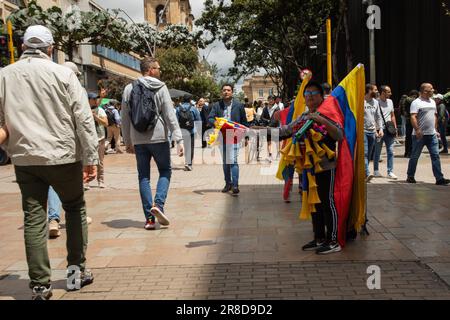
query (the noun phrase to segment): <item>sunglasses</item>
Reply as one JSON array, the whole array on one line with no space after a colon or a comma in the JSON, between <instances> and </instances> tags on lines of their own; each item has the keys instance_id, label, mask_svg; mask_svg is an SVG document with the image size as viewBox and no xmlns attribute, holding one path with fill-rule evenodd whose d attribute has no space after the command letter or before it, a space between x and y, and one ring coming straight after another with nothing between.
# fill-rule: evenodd
<instances>
[{"instance_id":1,"label":"sunglasses","mask_svg":"<svg viewBox=\"0 0 450 320\"><path fill-rule=\"evenodd\" d=\"M304 94L304 96L311 96L320 94L320 91L305 91Z\"/></svg>"}]
</instances>

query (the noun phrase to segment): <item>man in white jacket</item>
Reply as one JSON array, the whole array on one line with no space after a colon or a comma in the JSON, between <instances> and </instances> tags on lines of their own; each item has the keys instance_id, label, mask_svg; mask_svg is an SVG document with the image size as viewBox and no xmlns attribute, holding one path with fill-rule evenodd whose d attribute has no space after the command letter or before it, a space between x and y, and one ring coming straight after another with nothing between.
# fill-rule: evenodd
<instances>
[{"instance_id":1,"label":"man in white jacket","mask_svg":"<svg viewBox=\"0 0 450 320\"><path fill-rule=\"evenodd\" d=\"M15 167L16 179L21 191L24 216L24 230L26 253L33 299L46 300L52 296L51 279L51 270L47 247L47 195L51 185L60 198L66 214L67 248L68 254L67 259L71 282L67 289L76 290L94 281L92 273L85 268L86 261L87 237L86 207L83 188L83 163L87 180L93 180L96 175L96 165L98 161L96 130L86 94L73 71L52 61L53 39L52 32L43 26L36 25L28 28L24 36L24 53L19 61L0 70L0 127L6 127L9 132L6 148Z\"/></svg>"},{"instance_id":2,"label":"man in white jacket","mask_svg":"<svg viewBox=\"0 0 450 320\"><path fill-rule=\"evenodd\" d=\"M160 76L160 66L157 60L153 58L145 58L141 63L141 72L143 76L128 86L124 89L121 114L122 120L122 131L124 143L128 153L135 153L136 155L140 194L145 218L145 229L153 231L156 227L156 218L161 225L168 226L170 221L164 210L164 208L169 188L171 176L171 165L170 154L169 131L172 133L172 140L177 143L178 156L182 157L184 153L182 134L174 110L172 102L167 86L159 80ZM139 85L143 85L146 90L150 90L154 92L154 98L157 111L156 122L155 126L150 128L144 132L139 131L135 129L130 118L130 99L133 89ZM159 171L159 177L157 185L155 198L153 202L150 184L150 162L153 157Z\"/></svg>"}]
</instances>

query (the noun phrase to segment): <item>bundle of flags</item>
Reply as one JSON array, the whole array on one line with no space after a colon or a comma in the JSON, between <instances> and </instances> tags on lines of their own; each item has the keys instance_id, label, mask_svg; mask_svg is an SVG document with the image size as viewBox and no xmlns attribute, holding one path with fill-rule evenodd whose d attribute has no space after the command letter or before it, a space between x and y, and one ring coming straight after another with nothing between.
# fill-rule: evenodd
<instances>
[{"instance_id":1,"label":"bundle of flags","mask_svg":"<svg viewBox=\"0 0 450 320\"><path fill-rule=\"evenodd\" d=\"M364 66L360 64L349 74L323 103L317 111L323 115L341 126L344 131L344 139L339 142L334 192L335 204L338 215L338 240L341 246L345 246L347 231L352 230L360 231L365 222L365 197L366 191L364 167L364 109L365 77ZM303 96L304 89L311 77L307 76L303 82L294 105L293 119L295 119L305 111L305 102ZM318 200L313 196L303 197L301 218L305 218L305 213L311 213L312 206ZM277 178L282 179L283 172L289 164L288 158L283 157L280 162ZM314 182L310 177L314 174L310 171L310 175L303 176L303 181Z\"/></svg>"},{"instance_id":2,"label":"bundle of flags","mask_svg":"<svg viewBox=\"0 0 450 320\"><path fill-rule=\"evenodd\" d=\"M209 136L208 145L213 145L216 143L218 143L219 135L222 134L226 144L235 144L239 143L249 129L241 124L228 120L225 118L216 118L216 125L214 131L214 133Z\"/></svg>"}]
</instances>

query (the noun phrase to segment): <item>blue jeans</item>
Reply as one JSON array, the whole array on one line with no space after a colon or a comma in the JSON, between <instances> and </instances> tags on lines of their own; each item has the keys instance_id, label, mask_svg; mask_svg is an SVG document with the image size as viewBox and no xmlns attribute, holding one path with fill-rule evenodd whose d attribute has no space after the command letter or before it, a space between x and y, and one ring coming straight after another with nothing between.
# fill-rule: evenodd
<instances>
[{"instance_id":1,"label":"blue jeans","mask_svg":"<svg viewBox=\"0 0 450 320\"><path fill-rule=\"evenodd\" d=\"M59 222L60 222L61 212L61 206L62 204L57 194L54 189L50 186L49 188L48 195L48 221L55 220Z\"/></svg>"},{"instance_id":2,"label":"blue jeans","mask_svg":"<svg viewBox=\"0 0 450 320\"><path fill-rule=\"evenodd\" d=\"M443 145L443 151L448 151L448 144L446 136L446 129L448 122L442 123L440 120L439 123L439 132L441 136L441 140Z\"/></svg>"},{"instance_id":3,"label":"blue jeans","mask_svg":"<svg viewBox=\"0 0 450 320\"><path fill-rule=\"evenodd\" d=\"M374 133L365 132L364 141L364 145L365 163L365 167L366 177L370 175L369 164L369 158L372 153L374 150L376 139L376 134Z\"/></svg>"},{"instance_id":4,"label":"blue jeans","mask_svg":"<svg viewBox=\"0 0 450 320\"><path fill-rule=\"evenodd\" d=\"M150 162L153 157L159 170L159 176L154 203L163 211L170 183L171 175L170 145L168 141L163 143L135 145L135 150L137 165L139 185L139 189L145 218L148 220L153 217L150 211L153 205L152 193L150 185Z\"/></svg>"},{"instance_id":5,"label":"blue jeans","mask_svg":"<svg viewBox=\"0 0 450 320\"><path fill-rule=\"evenodd\" d=\"M411 157L409 161L407 175L409 177L414 177L415 175L418 160L422 152L424 146L426 145L429 152L431 158L433 174L437 182L445 177L442 175L439 153L439 144L438 139L436 135L425 135L422 139L418 139L414 134L412 137L412 150Z\"/></svg>"},{"instance_id":6,"label":"blue jeans","mask_svg":"<svg viewBox=\"0 0 450 320\"><path fill-rule=\"evenodd\" d=\"M380 142L377 142L375 147L374 162L374 171L379 171L379 162L383 145L383 141L386 145L387 153L387 173L393 173L394 161L394 143L395 137L389 134L385 128L384 133L384 135Z\"/></svg>"},{"instance_id":7,"label":"blue jeans","mask_svg":"<svg viewBox=\"0 0 450 320\"><path fill-rule=\"evenodd\" d=\"M239 148L239 144L223 144L221 150L223 162L224 177L226 184L231 185L234 187L238 187L239 183L239 167L238 162Z\"/></svg>"}]
</instances>

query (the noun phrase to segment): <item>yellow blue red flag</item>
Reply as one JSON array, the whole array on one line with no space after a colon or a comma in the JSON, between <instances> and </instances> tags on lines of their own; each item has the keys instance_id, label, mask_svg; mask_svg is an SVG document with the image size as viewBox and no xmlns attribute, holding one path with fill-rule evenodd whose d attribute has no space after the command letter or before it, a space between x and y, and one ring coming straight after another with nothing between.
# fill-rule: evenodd
<instances>
[{"instance_id":1,"label":"yellow blue red flag","mask_svg":"<svg viewBox=\"0 0 450 320\"><path fill-rule=\"evenodd\" d=\"M335 203L338 216L338 240L341 245L345 245L346 237L348 230L354 230L359 231L365 222L366 190L364 166L364 106L365 84L365 75L364 66L360 64L334 89L330 97L325 100L318 110L322 114L341 125L344 130L344 139L339 143L338 156L335 181Z\"/></svg>"}]
</instances>

